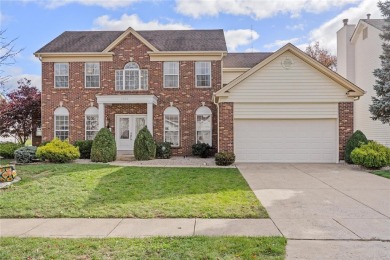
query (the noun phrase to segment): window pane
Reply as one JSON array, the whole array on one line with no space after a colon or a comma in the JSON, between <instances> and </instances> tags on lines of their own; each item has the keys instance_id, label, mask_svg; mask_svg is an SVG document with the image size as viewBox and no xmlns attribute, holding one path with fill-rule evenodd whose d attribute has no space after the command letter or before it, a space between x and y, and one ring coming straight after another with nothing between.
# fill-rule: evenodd
<instances>
[{"instance_id":1,"label":"window pane","mask_svg":"<svg viewBox=\"0 0 390 260\"><path fill-rule=\"evenodd\" d=\"M177 131L166 131L165 134L165 142L169 142L172 143L172 146L179 146L179 132Z\"/></svg>"},{"instance_id":2,"label":"window pane","mask_svg":"<svg viewBox=\"0 0 390 260\"><path fill-rule=\"evenodd\" d=\"M115 73L115 82L116 90L123 90L123 70L117 70Z\"/></svg>"},{"instance_id":3,"label":"window pane","mask_svg":"<svg viewBox=\"0 0 390 260\"><path fill-rule=\"evenodd\" d=\"M197 75L196 80L197 78L197 82L196 85L202 87L209 87L210 85L210 76L208 75Z\"/></svg>"},{"instance_id":4,"label":"window pane","mask_svg":"<svg viewBox=\"0 0 390 260\"><path fill-rule=\"evenodd\" d=\"M165 80L164 84L165 83L164 87L173 88L177 88L179 83L178 80L178 76L176 75L165 75Z\"/></svg>"},{"instance_id":5,"label":"window pane","mask_svg":"<svg viewBox=\"0 0 390 260\"><path fill-rule=\"evenodd\" d=\"M179 115L164 115L164 137L165 135L164 141L167 142L171 142L173 146L179 146Z\"/></svg>"},{"instance_id":6,"label":"window pane","mask_svg":"<svg viewBox=\"0 0 390 260\"><path fill-rule=\"evenodd\" d=\"M210 145L212 145L211 140L211 131L197 131L197 143L206 143Z\"/></svg>"},{"instance_id":7,"label":"window pane","mask_svg":"<svg viewBox=\"0 0 390 260\"><path fill-rule=\"evenodd\" d=\"M148 71L147 69L143 69L142 71L141 69L141 89L143 90L147 90L148 88Z\"/></svg>"},{"instance_id":8,"label":"window pane","mask_svg":"<svg viewBox=\"0 0 390 260\"><path fill-rule=\"evenodd\" d=\"M55 116L55 136L62 140L64 140L68 138L69 130L69 117L67 116Z\"/></svg>"},{"instance_id":9,"label":"window pane","mask_svg":"<svg viewBox=\"0 0 390 260\"><path fill-rule=\"evenodd\" d=\"M85 76L86 74L85 81L86 79L85 85L87 88L90 87L94 88L95 87L100 87L100 67L99 63L85 63Z\"/></svg>"},{"instance_id":10,"label":"window pane","mask_svg":"<svg viewBox=\"0 0 390 260\"><path fill-rule=\"evenodd\" d=\"M203 87L210 87L211 85L211 63L209 62L196 62L195 66L196 76L196 86Z\"/></svg>"}]
</instances>

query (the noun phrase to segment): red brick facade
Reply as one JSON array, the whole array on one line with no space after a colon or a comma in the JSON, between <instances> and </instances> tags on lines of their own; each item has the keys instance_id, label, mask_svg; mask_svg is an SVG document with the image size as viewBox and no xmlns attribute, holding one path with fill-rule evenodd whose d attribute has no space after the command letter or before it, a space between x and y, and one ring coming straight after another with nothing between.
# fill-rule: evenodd
<instances>
[{"instance_id":1,"label":"red brick facade","mask_svg":"<svg viewBox=\"0 0 390 260\"><path fill-rule=\"evenodd\" d=\"M220 103L219 106L219 145L220 151L229 152L234 152L234 129L233 124L234 120L233 117L233 103L229 102L225 102L227 103Z\"/></svg>"},{"instance_id":2,"label":"red brick facade","mask_svg":"<svg viewBox=\"0 0 390 260\"><path fill-rule=\"evenodd\" d=\"M180 112L180 147L172 149L175 155L191 155L191 146L196 142L196 111L203 103L210 108L213 114L212 119L212 137L213 146L217 148L217 109L212 100L212 95L221 88L221 61L211 61L211 70L212 88L195 88L195 61L180 61L179 89L169 89L163 88L163 62L157 61L151 61L147 52L151 50L133 36L129 35L112 50L115 54L112 62L100 62L100 88L96 89L85 88L84 73L84 62L69 62L69 88L65 89L54 88L54 62L42 62L42 130L43 134L42 141L54 139L54 110L62 104L69 112L69 141L85 140L85 110L93 104L97 108L96 95L155 95L158 100L153 109L154 131L154 138L158 141L163 141L163 112L173 101L173 106L177 107ZM148 69L148 75L149 83L148 90L142 91L115 91L115 70L121 70L131 60L137 63L141 69ZM115 114L146 114L146 104L119 104L105 107L105 115L110 123L113 133L115 133Z\"/></svg>"},{"instance_id":3,"label":"red brick facade","mask_svg":"<svg viewBox=\"0 0 390 260\"><path fill-rule=\"evenodd\" d=\"M344 160L344 158L345 146L347 141L353 133L354 129L353 128L353 102L343 102L338 104L339 122L339 160Z\"/></svg>"}]
</instances>

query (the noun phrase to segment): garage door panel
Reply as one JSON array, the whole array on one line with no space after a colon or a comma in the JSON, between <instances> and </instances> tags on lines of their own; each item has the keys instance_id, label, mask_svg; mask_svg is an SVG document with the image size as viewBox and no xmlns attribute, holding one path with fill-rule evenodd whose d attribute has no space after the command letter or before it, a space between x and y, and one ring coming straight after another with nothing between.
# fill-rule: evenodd
<instances>
[{"instance_id":1,"label":"garage door panel","mask_svg":"<svg viewBox=\"0 0 390 260\"><path fill-rule=\"evenodd\" d=\"M237 161L246 162L336 162L337 158L337 140L336 119L312 119L308 120L304 119L282 120L283 119L273 120L266 120L262 119L248 120L236 119L234 125L234 132L235 152L237 157Z\"/></svg>"}]
</instances>

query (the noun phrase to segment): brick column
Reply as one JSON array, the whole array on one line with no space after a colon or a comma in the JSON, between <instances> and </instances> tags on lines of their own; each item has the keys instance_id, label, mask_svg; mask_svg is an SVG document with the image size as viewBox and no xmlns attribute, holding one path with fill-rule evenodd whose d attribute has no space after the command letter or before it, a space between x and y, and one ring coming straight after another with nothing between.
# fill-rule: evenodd
<instances>
[{"instance_id":1,"label":"brick column","mask_svg":"<svg viewBox=\"0 0 390 260\"><path fill-rule=\"evenodd\" d=\"M353 133L354 129L353 128L353 102L342 102L338 104L339 122L339 160L344 160L344 158L345 146L347 141Z\"/></svg>"},{"instance_id":2,"label":"brick column","mask_svg":"<svg viewBox=\"0 0 390 260\"><path fill-rule=\"evenodd\" d=\"M234 144L233 123L233 103L229 102L225 103L219 103L219 151L222 152L222 151L227 152L234 152Z\"/></svg>"}]
</instances>

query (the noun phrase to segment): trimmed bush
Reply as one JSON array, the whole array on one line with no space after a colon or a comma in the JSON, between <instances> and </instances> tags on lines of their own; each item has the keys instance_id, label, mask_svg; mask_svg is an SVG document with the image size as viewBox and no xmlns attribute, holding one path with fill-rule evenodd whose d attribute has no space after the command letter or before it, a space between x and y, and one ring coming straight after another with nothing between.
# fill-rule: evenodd
<instances>
[{"instance_id":1,"label":"trimmed bush","mask_svg":"<svg viewBox=\"0 0 390 260\"><path fill-rule=\"evenodd\" d=\"M202 158L208 158L211 154L212 148L209 144L203 143L197 143L193 145L192 146L192 153L194 156L198 156Z\"/></svg>"},{"instance_id":2,"label":"trimmed bush","mask_svg":"<svg viewBox=\"0 0 390 260\"><path fill-rule=\"evenodd\" d=\"M171 144L170 142L162 142L160 143L156 143L156 158L161 159L167 159L171 158L172 155Z\"/></svg>"},{"instance_id":3,"label":"trimmed bush","mask_svg":"<svg viewBox=\"0 0 390 260\"><path fill-rule=\"evenodd\" d=\"M138 133L134 143L134 155L136 160L150 160L155 158L156 154L156 145L151 134L145 125Z\"/></svg>"},{"instance_id":4,"label":"trimmed bush","mask_svg":"<svg viewBox=\"0 0 390 260\"><path fill-rule=\"evenodd\" d=\"M235 161L235 154L231 152L220 152L215 154L215 159L216 165L223 166L227 166L233 164Z\"/></svg>"},{"instance_id":5,"label":"trimmed bush","mask_svg":"<svg viewBox=\"0 0 390 260\"><path fill-rule=\"evenodd\" d=\"M352 164L353 162L351 158L351 154L354 149L359 147L363 144L367 144L368 142L368 141L365 135L359 130L356 130L348 140L345 147L345 162Z\"/></svg>"},{"instance_id":6,"label":"trimmed bush","mask_svg":"<svg viewBox=\"0 0 390 260\"><path fill-rule=\"evenodd\" d=\"M358 165L361 165L367 168L374 169L378 169L390 165L390 148L389 148L374 141L371 141L366 144L361 145L360 147L353 150L351 154L351 158L353 162Z\"/></svg>"},{"instance_id":7,"label":"trimmed bush","mask_svg":"<svg viewBox=\"0 0 390 260\"><path fill-rule=\"evenodd\" d=\"M54 163L66 163L79 158L80 154L79 150L68 142L66 141L61 141L60 139L56 138L50 142L43 146L37 148L36 157L46 160L46 159Z\"/></svg>"},{"instance_id":8,"label":"trimmed bush","mask_svg":"<svg viewBox=\"0 0 390 260\"><path fill-rule=\"evenodd\" d=\"M6 159L13 159L14 157L14 152L21 147L23 147L23 145L18 144L10 142L3 142L5 143L0 143L0 156Z\"/></svg>"},{"instance_id":9,"label":"trimmed bush","mask_svg":"<svg viewBox=\"0 0 390 260\"><path fill-rule=\"evenodd\" d=\"M90 159L94 162L102 162L106 163L108 162L115 161L116 159L116 155L117 151L115 139L113 135L108 128L103 128L99 130L99 131L95 137L95 138L92 145Z\"/></svg>"},{"instance_id":10,"label":"trimmed bush","mask_svg":"<svg viewBox=\"0 0 390 260\"><path fill-rule=\"evenodd\" d=\"M36 157L37 147L33 146L25 146L27 147L22 147L16 150L15 153L14 152L16 162L19 163L24 164L33 162L33 160L37 159Z\"/></svg>"},{"instance_id":11,"label":"trimmed bush","mask_svg":"<svg viewBox=\"0 0 390 260\"><path fill-rule=\"evenodd\" d=\"M90 159L91 155L91 151L93 142L92 140L79 140L74 143L74 146L79 148L80 154L80 159Z\"/></svg>"}]
</instances>

